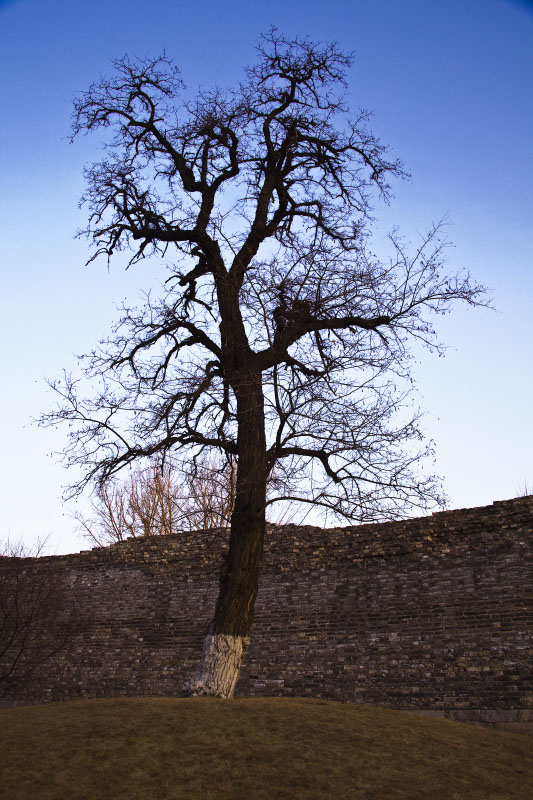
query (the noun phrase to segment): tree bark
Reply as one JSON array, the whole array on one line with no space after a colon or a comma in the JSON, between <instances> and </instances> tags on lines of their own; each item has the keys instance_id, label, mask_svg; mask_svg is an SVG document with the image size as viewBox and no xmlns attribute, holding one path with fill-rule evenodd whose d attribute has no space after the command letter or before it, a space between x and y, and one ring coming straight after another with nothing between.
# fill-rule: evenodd
<instances>
[{"instance_id":1,"label":"tree bark","mask_svg":"<svg viewBox=\"0 0 533 800\"><path fill-rule=\"evenodd\" d=\"M260 372L249 372L234 386L237 402L238 428L238 455L235 508L232 514L229 547L220 575L219 593L214 616L204 643L204 649L200 671L186 688L193 695L233 696L243 658L248 645L253 618L265 532L266 474L266 452L264 402Z\"/></svg>"}]
</instances>

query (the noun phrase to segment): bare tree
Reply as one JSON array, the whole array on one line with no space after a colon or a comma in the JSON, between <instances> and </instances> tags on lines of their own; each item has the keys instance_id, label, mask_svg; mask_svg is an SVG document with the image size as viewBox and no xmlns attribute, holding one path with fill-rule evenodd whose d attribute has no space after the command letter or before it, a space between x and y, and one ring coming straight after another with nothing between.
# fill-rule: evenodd
<instances>
[{"instance_id":1,"label":"bare tree","mask_svg":"<svg viewBox=\"0 0 533 800\"><path fill-rule=\"evenodd\" d=\"M64 648L72 633L73 621L66 584L62 572L51 563L45 570L33 560L41 554L44 543L39 543L33 551L28 551L20 541L15 543L7 541L0 549L0 683L10 680L26 678L43 663Z\"/></svg>"},{"instance_id":2,"label":"bare tree","mask_svg":"<svg viewBox=\"0 0 533 800\"><path fill-rule=\"evenodd\" d=\"M229 526L235 498L236 467L232 462L217 463L214 459L200 458L186 471L177 471L169 460L161 467L155 462L144 468L136 466L125 481L110 480L98 487L91 501L92 513L90 517L78 512L73 514L85 536L100 546L123 541L127 538L150 535L162 536L174 534L181 530L204 530Z\"/></svg>"},{"instance_id":3,"label":"bare tree","mask_svg":"<svg viewBox=\"0 0 533 800\"><path fill-rule=\"evenodd\" d=\"M184 530L195 531L225 528L229 526L235 502L236 468L234 461L223 461L210 457L199 457L187 468L177 469L168 459L162 467L154 461L147 467L135 466L125 481L111 479L97 488L91 500L92 517L76 511L73 516L85 536L100 547L123 541L128 538L142 536L162 536L174 534ZM290 504L286 504L271 521L277 524L289 521L292 517L293 511ZM267 499L272 493L271 488L276 486L275 478L270 476L267 486Z\"/></svg>"},{"instance_id":4,"label":"bare tree","mask_svg":"<svg viewBox=\"0 0 533 800\"><path fill-rule=\"evenodd\" d=\"M153 466L143 469L136 467L123 483L111 480L97 488L95 495L91 500L92 517L88 517L78 511L73 515L85 536L100 546L122 541L130 537L153 535L168 535L175 532L174 521L175 514L172 499L172 486L169 469L160 470Z\"/></svg>"},{"instance_id":5,"label":"bare tree","mask_svg":"<svg viewBox=\"0 0 533 800\"><path fill-rule=\"evenodd\" d=\"M515 491L517 492L516 497L528 497L533 495L533 485L528 482L525 478L523 483L520 487L515 485Z\"/></svg>"},{"instance_id":6,"label":"bare tree","mask_svg":"<svg viewBox=\"0 0 533 800\"><path fill-rule=\"evenodd\" d=\"M221 460L212 456L196 458L182 475L182 480L178 481L176 495L176 504L180 511L181 526L190 530L203 530L229 526L235 502L236 490L236 464L233 458Z\"/></svg>"},{"instance_id":7,"label":"bare tree","mask_svg":"<svg viewBox=\"0 0 533 800\"><path fill-rule=\"evenodd\" d=\"M408 416L409 341L434 346L431 316L446 312L455 301L482 303L482 291L465 276L447 276L443 268L443 244L435 227L412 253L396 233L391 236L391 257L381 261L369 250L373 200L390 196L389 180L405 173L369 129L366 111L350 119L343 96L345 72L352 59L335 46L283 38L274 28L259 44L257 63L246 70L246 79L237 89L204 91L189 100L178 72L165 57L150 60L120 59L114 77L92 85L75 103L74 136L102 128L107 136L107 157L87 169L88 236L96 248L92 258L130 248L130 265L149 257L165 257L171 271L160 299L148 296L142 309L124 308L111 337L85 360L85 376L101 382L101 391L88 399L72 377L54 385L61 398L59 409L44 418L45 424L67 421L71 426L66 464L83 465L86 473L74 492L93 480L101 487L123 467L139 459L178 453L192 459L212 448L238 463L229 548L221 575L219 594L198 677L190 687L193 693L231 696L250 635L264 538L266 504L285 498L329 510L342 519L364 521L397 517L440 501L438 481L418 469L429 448L421 444L417 413ZM278 493L267 501L267 480L276 467Z\"/></svg>"}]
</instances>

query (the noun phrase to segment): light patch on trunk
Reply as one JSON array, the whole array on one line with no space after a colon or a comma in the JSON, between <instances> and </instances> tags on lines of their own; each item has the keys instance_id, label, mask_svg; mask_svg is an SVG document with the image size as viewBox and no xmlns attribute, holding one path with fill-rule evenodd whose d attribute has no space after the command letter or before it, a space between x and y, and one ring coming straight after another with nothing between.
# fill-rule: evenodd
<instances>
[{"instance_id":1,"label":"light patch on trunk","mask_svg":"<svg viewBox=\"0 0 533 800\"><path fill-rule=\"evenodd\" d=\"M243 658L250 641L249 637L232 636L224 634L209 634L204 640L204 646L202 660L199 673L184 689L193 696L208 695L228 698L233 696Z\"/></svg>"}]
</instances>

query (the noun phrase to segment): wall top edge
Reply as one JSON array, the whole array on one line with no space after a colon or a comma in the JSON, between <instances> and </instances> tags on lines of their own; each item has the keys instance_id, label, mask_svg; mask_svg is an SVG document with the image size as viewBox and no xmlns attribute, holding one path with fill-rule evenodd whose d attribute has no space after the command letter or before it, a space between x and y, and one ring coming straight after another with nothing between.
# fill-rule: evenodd
<instances>
[{"instance_id":1,"label":"wall top edge","mask_svg":"<svg viewBox=\"0 0 533 800\"><path fill-rule=\"evenodd\" d=\"M346 559L399 556L419 557L452 555L474 550L478 551L530 544L533 528L533 496L494 502L488 506L440 511L423 517L327 528L311 525L288 524L284 525L267 524L266 558L279 561L285 558L292 562L311 560L331 566ZM186 560L192 565L197 561L199 569L218 561L226 545L229 528L219 528L210 530L181 532L164 537L152 536L133 538L105 547L97 547L77 553L21 559L0 557L0 565L15 561L22 563L29 562L75 564L100 562L113 563L125 560L139 564Z\"/></svg>"}]
</instances>

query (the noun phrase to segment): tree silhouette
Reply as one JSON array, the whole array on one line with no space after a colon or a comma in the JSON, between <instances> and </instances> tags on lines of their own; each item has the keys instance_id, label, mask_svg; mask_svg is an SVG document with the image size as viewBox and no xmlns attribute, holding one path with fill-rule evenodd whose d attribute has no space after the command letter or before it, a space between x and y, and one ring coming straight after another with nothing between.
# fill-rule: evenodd
<instances>
[{"instance_id":1,"label":"tree silhouette","mask_svg":"<svg viewBox=\"0 0 533 800\"><path fill-rule=\"evenodd\" d=\"M363 521L397 517L439 501L438 481L417 469L429 448L421 444L417 413L406 415L410 341L434 345L431 316L448 310L453 301L482 302L482 290L468 278L443 274L443 244L435 227L413 252L393 233L390 258L383 262L368 249L373 202L390 197L389 179L404 176L403 168L369 130L366 111L350 119L342 94L351 57L334 46L284 38L274 29L260 40L257 63L246 70L246 81L235 89L203 91L188 100L178 70L165 58L115 61L116 76L93 85L75 103L74 135L107 129L107 157L87 169L88 236L96 247L92 259L130 249L130 265L151 257L164 258L170 266L164 292L137 309L125 307L111 337L86 359L85 373L90 380L101 379L101 391L85 400L72 377L54 385L62 400L58 409L44 418L45 424L66 421L71 425L66 460L87 468L74 493L93 481L102 486L123 467L143 458L179 453L190 460L213 448L238 465L228 553L221 574L219 596L192 693L232 695L251 630L264 536L267 478L275 474L277 494L268 501L291 499L325 509L344 519Z\"/></svg>"}]
</instances>

